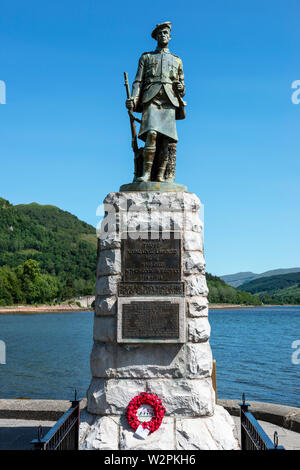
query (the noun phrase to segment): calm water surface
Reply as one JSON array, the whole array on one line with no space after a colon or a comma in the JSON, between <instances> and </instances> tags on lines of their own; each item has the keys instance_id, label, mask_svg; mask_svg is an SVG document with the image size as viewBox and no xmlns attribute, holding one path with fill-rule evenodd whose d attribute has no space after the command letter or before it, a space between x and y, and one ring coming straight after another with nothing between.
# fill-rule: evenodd
<instances>
[{"instance_id":1,"label":"calm water surface","mask_svg":"<svg viewBox=\"0 0 300 470\"><path fill-rule=\"evenodd\" d=\"M217 362L217 375L218 397L223 398L239 399L244 391L249 400L265 401L295 406L300 406L300 364L296 365L292 364L291 357L295 350L291 348L292 341L300 340L300 307L266 307L225 310L210 310L209 319L212 327L211 340L213 355ZM85 396L90 380L89 359L92 343L93 313L89 312L21 315L0 315L0 340L5 341L7 350L6 364L0 364L0 398L13 398L20 397L58 399L71 399L76 386L80 396Z\"/></svg>"}]
</instances>

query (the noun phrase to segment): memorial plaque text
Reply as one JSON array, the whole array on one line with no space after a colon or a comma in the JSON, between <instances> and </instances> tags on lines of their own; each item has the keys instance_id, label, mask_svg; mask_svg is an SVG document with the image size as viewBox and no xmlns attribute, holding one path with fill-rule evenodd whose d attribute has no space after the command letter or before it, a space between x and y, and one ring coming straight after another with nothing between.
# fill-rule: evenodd
<instances>
[{"instance_id":1,"label":"memorial plaque text","mask_svg":"<svg viewBox=\"0 0 300 470\"><path fill-rule=\"evenodd\" d=\"M156 339L179 339L179 306L178 304L165 301L135 301L122 305L122 338L134 339L138 338L143 339L147 339L151 338Z\"/></svg>"},{"instance_id":2,"label":"memorial plaque text","mask_svg":"<svg viewBox=\"0 0 300 470\"><path fill-rule=\"evenodd\" d=\"M180 233L176 232L170 232L166 238L161 232L158 239L151 239L151 232L141 232L138 239L131 238L129 232L127 238L122 240L122 281L119 285L119 296L167 295L175 295L180 296L184 295L184 285L181 279L181 240Z\"/></svg>"}]
</instances>

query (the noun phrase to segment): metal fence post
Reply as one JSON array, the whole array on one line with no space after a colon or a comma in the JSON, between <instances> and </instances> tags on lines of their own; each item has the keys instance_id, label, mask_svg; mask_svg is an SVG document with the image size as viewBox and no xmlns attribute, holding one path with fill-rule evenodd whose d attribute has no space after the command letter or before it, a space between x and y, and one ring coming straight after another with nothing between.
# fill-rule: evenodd
<instances>
[{"instance_id":1,"label":"metal fence post","mask_svg":"<svg viewBox=\"0 0 300 470\"><path fill-rule=\"evenodd\" d=\"M38 428L38 432L37 439L35 439L32 441L35 450L44 450L44 442L40 439L42 439L42 426L39 426Z\"/></svg>"},{"instance_id":2,"label":"metal fence post","mask_svg":"<svg viewBox=\"0 0 300 470\"><path fill-rule=\"evenodd\" d=\"M75 447L78 451L79 447L79 435L80 417L80 401L78 401L77 396L77 391L75 388L74 396L74 400L70 403L72 403L71 407L74 408L78 407L77 408L77 420L75 430Z\"/></svg>"},{"instance_id":3,"label":"metal fence post","mask_svg":"<svg viewBox=\"0 0 300 470\"><path fill-rule=\"evenodd\" d=\"M240 409L240 418L241 438L241 450L245 450L246 448L246 433L243 425L244 421L244 417L245 417L244 413L249 411L248 410L249 406L251 406L250 404L245 402L245 393L243 393L242 396L242 403L239 403Z\"/></svg>"}]
</instances>

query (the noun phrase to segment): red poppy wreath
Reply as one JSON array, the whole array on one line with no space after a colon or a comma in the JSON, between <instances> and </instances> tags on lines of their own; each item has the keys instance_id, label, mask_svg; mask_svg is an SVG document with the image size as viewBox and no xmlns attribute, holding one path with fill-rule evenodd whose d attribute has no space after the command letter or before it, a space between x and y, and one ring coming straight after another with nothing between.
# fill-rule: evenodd
<instances>
[{"instance_id":1,"label":"red poppy wreath","mask_svg":"<svg viewBox=\"0 0 300 470\"><path fill-rule=\"evenodd\" d=\"M147 429L151 433L157 430L160 426L163 419L165 413L165 409L162 403L160 398L150 393L143 392L132 399L128 405L126 414L128 422L132 429L136 431L140 425L143 429ZM137 414L138 409L143 405L149 405L153 410L153 416L150 421L146 421L142 422L138 419Z\"/></svg>"}]
</instances>

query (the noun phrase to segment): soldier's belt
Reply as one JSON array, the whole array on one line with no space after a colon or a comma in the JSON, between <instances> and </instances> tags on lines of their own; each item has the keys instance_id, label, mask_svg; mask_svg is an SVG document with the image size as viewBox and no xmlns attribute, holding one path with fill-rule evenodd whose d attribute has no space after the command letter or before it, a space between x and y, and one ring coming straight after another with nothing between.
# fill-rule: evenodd
<instances>
[{"instance_id":1,"label":"soldier's belt","mask_svg":"<svg viewBox=\"0 0 300 470\"><path fill-rule=\"evenodd\" d=\"M148 80L146 82L145 80L145 85L154 84L168 84L172 85L173 82L171 81L166 81L158 80L154 81Z\"/></svg>"}]
</instances>

